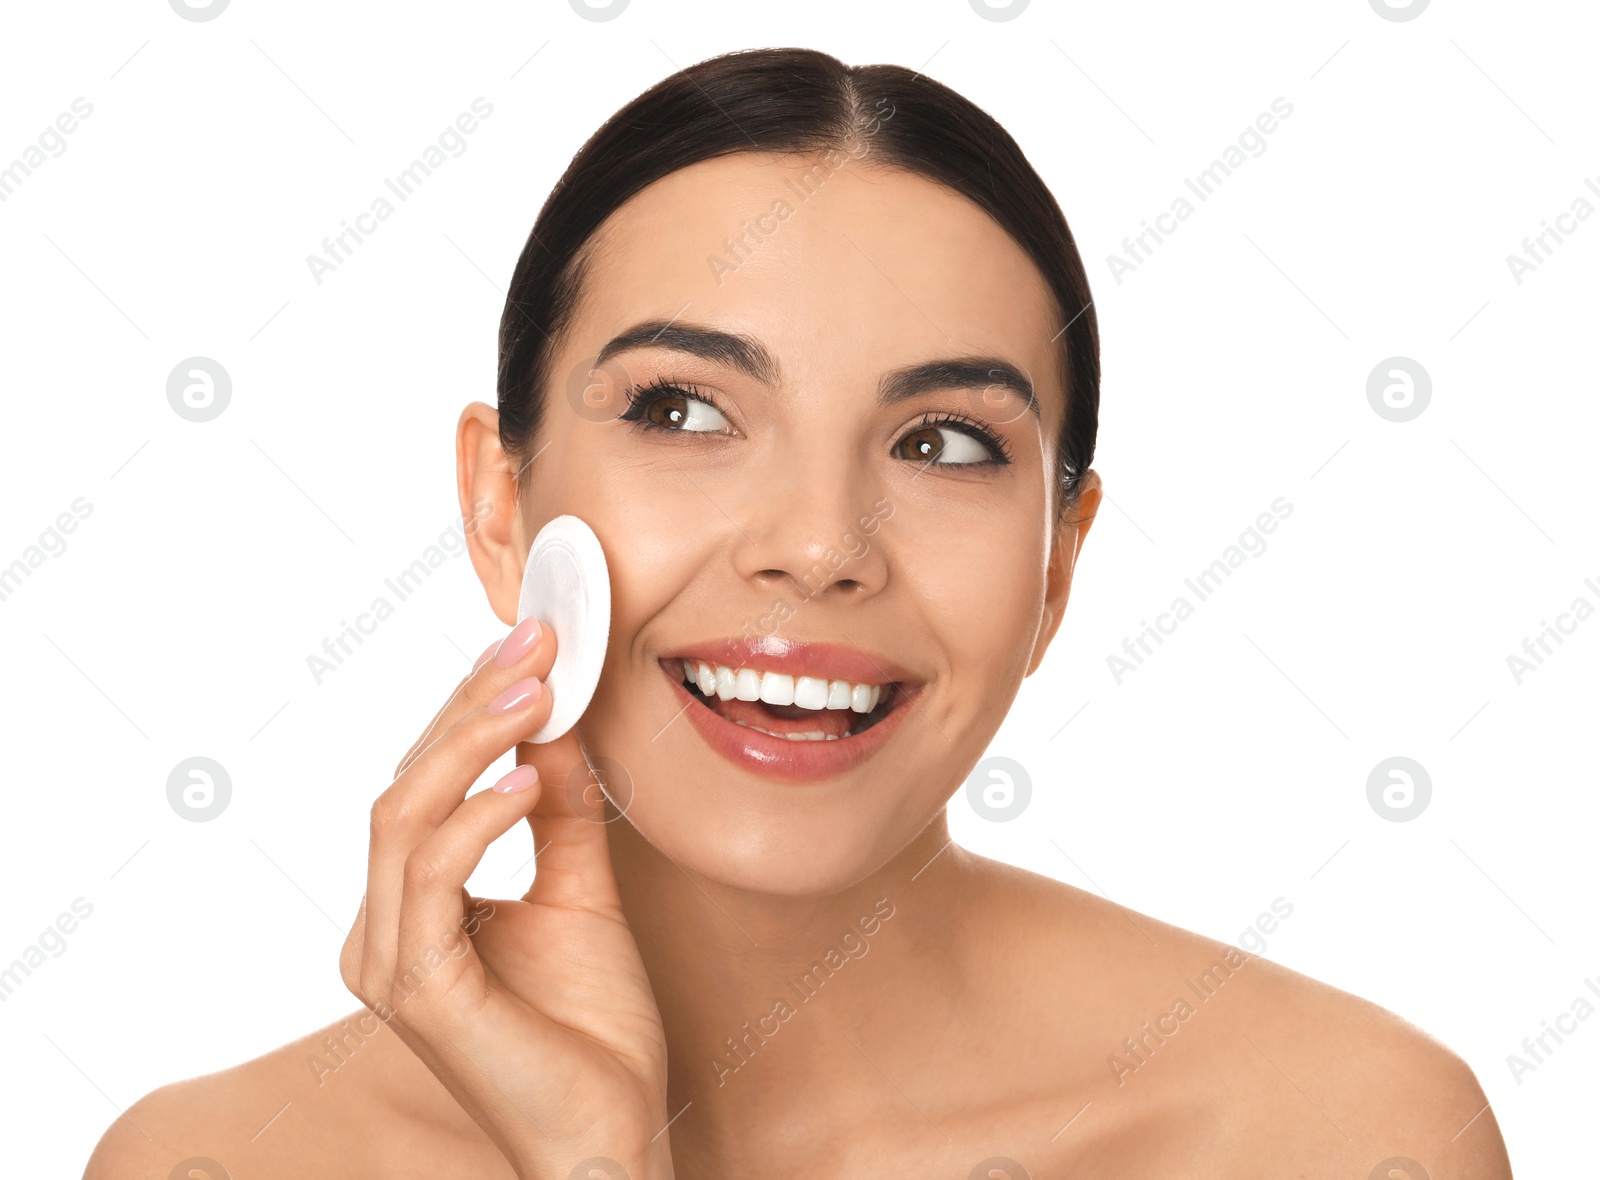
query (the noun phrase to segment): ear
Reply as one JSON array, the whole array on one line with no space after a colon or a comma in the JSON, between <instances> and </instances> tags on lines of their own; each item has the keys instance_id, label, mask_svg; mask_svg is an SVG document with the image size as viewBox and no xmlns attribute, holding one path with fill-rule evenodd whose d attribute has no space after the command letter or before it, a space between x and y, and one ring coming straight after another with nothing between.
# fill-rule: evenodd
<instances>
[{"instance_id":1,"label":"ear","mask_svg":"<svg viewBox=\"0 0 1600 1180\"><path fill-rule=\"evenodd\" d=\"M466 406L458 421L456 444L458 494L469 555L495 615L508 626L514 625L524 564L529 546L519 512L517 470L500 443L498 411L479 401Z\"/></svg>"},{"instance_id":2,"label":"ear","mask_svg":"<svg viewBox=\"0 0 1600 1180\"><path fill-rule=\"evenodd\" d=\"M1102 501L1102 484L1098 473L1091 469L1085 473L1080 483L1076 502L1065 510L1061 526L1055 537L1048 569L1043 616L1026 674L1031 676L1037 669L1062 620L1070 592L1076 561Z\"/></svg>"}]
</instances>

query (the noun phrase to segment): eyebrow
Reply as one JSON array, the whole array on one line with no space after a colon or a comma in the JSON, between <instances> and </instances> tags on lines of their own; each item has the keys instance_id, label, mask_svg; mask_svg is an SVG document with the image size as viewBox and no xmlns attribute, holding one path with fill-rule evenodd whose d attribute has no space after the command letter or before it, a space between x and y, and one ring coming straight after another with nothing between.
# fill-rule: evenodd
<instances>
[{"instance_id":1,"label":"eyebrow","mask_svg":"<svg viewBox=\"0 0 1600 1180\"><path fill-rule=\"evenodd\" d=\"M757 339L696 325L666 321L648 321L636 325L611 339L599 352L593 364L596 368L620 352L642 347L656 347L731 366L770 388L779 384L781 371L776 359ZM1021 397L1037 419L1041 414L1034 386L1017 365L995 356L969 356L929 361L895 370L880 379L877 398L879 406L887 406L933 391L956 389L980 390L1002 387Z\"/></svg>"},{"instance_id":2,"label":"eyebrow","mask_svg":"<svg viewBox=\"0 0 1600 1180\"><path fill-rule=\"evenodd\" d=\"M650 321L638 324L610 340L599 352L593 365L597 369L609 358L623 351L640 347L655 347L686 354L737 368L755 380L770 386L778 385L780 372L775 358L757 341L751 338L690 324L680 324L667 321Z\"/></svg>"},{"instance_id":3,"label":"eyebrow","mask_svg":"<svg viewBox=\"0 0 1600 1180\"><path fill-rule=\"evenodd\" d=\"M1037 420L1042 414L1032 383L1014 364L997 357L967 357L932 361L893 371L880 382L878 402L885 406L932 391L956 389L981 390L1004 388L1022 398Z\"/></svg>"}]
</instances>

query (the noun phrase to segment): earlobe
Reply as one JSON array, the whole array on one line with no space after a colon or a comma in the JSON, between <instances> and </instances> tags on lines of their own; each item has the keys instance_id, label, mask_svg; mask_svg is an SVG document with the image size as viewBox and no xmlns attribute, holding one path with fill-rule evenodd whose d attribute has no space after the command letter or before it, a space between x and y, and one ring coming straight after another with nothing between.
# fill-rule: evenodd
<instances>
[{"instance_id":1,"label":"earlobe","mask_svg":"<svg viewBox=\"0 0 1600 1180\"><path fill-rule=\"evenodd\" d=\"M1035 644L1025 676L1031 676L1041 665L1043 657L1056 630L1055 619L1055 611L1047 604L1044 609L1040 627L1036 636Z\"/></svg>"},{"instance_id":2,"label":"earlobe","mask_svg":"<svg viewBox=\"0 0 1600 1180\"><path fill-rule=\"evenodd\" d=\"M527 541L522 537L516 469L500 444L498 411L482 402L473 402L464 409L459 419L456 438L457 485L467 548L474 568L485 589L492 611L507 626L514 624Z\"/></svg>"}]
</instances>

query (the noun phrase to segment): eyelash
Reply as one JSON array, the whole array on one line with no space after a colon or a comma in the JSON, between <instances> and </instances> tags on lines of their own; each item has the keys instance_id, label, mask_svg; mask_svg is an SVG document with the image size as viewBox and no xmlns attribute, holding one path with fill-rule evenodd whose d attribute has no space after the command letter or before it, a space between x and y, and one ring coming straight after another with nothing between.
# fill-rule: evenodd
<instances>
[{"instance_id":1,"label":"eyelash","mask_svg":"<svg viewBox=\"0 0 1600 1180\"><path fill-rule=\"evenodd\" d=\"M718 403L692 383L679 384L659 379L647 385L632 385L623 392L628 407L617 418L631 423L638 429L668 433L690 433L663 426L646 418L644 413L656 402L670 397L685 398L701 401L727 416ZM1011 463L1011 452L1005 440L977 420L962 414L929 411L907 435L933 427L948 427L969 435L989 450L991 458L983 461L950 465L966 468L998 467Z\"/></svg>"},{"instance_id":2,"label":"eyelash","mask_svg":"<svg viewBox=\"0 0 1600 1180\"><path fill-rule=\"evenodd\" d=\"M991 458L983 461L956 465L967 468L998 467L1011 463L1011 452L1005 440L986 427L980 422L963 414L941 413L929 411L910 433L936 426L946 426L968 435L990 450Z\"/></svg>"},{"instance_id":3,"label":"eyelash","mask_svg":"<svg viewBox=\"0 0 1600 1180\"><path fill-rule=\"evenodd\" d=\"M657 401L672 397L686 398L703 402L722 412L721 408L714 399L706 395L691 383L679 385L662 379L645 386L632 385L623 392L628 407L619 415L619 419L631 422L641 429L669 433L685 433L650 421L644 417L645 411Z\"/></svg>"}]
</instances>

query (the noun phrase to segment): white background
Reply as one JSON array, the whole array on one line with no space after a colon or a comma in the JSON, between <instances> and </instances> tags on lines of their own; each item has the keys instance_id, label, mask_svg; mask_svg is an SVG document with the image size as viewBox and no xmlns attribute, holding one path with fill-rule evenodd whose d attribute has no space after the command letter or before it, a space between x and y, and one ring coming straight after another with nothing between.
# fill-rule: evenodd
<instances>
[{"instance_id":1,"label":"white background","mask_svg":"<svg viewBox=\"0 0 1600 1180\"><path fill-rule=\"evenodd\" d=\"M1230 942L1279 896L1295 911L1270 937L1267 956L1399 1012L1467 1058L1493 1102L1519 1176L1556 1175L1591 1159L1600 1020L1590 1020L1519 1083L1505 1060L1600 977L1593 864L1597 616L1517 684L1506 658L1581 595L1600 608L1600 536L1594 523L1596 216L1518 284L1505 260L1600 178L1592 6L1437 1L1413 21L1384 20L1365 2L1033 6L1011 21L981 20L964 0L769 5L636 1L615 21L587 21L558 0L410 8L237 0L215 20L194 23L146 2L10 6L0 104L0 165L18 155L80 95L94 111L0 207L0 300L5 336L0 566L17 559L80 496L93 512L0 606L7 744L0 964L20 955L79 896L94 912L0 1007L11 1175L75 1175L116 1111L159 1084L241 1062L354 1008L335 959L362 890L368 805L465 664L501 632L465 559L451 560L320 687L306 659L453 523L453 421L467 400L492 400L502 291L540 204L580 143L614 110L673 69L728 49L788 44L925 69L998 117L1059 197L1089 267L1104 340L1104 390L1098 463L1110 500L1088 543L1064 631L991 747L1029 768L1034 793L1023 823L987 823L957 794L949 810L959 842ZM319 286L304 261L480 95L495 111L423 188ZM1270 541L1120 686L1106 661L1279 496L1294 506ZM1281 95L1294 113L1148 260L1117 283L1106 260ZM184 421L165 399L169 371L196 354L226 366L233 400L213 422ZM224 765L234 794L217 820L186 822L166 802L168 772L195 754ZM1418 819L1390 823L1367 803L1367 774L1393 754L1426 766L1434 794ZM1367 402L1368 372L1396 354L1427 369L1433 400L1414 421L1386 421ZM520 893L524 828L492 850L472 888Z\"/></svg>"}]
</instances>

